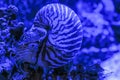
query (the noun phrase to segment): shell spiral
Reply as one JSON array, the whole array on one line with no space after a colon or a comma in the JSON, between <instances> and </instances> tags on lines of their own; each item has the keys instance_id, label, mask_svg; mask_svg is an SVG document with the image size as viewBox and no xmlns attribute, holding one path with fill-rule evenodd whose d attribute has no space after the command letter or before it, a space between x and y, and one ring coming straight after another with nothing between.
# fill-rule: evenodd
<instances>
[{"instance_id":1,"label":"shell spiral","mask_svg":"<svg viewBox=\"0 0 120 80\"><path fill-rule=\"evenodd\" d=\"M47 31L46 36L43 41L43 38L42 40L44 44L41 45L40 49L41 49L38 55L37 64L41 66L48 66L54 68L59 67L67 63L73 58L75 57L75 55L79 53L82 41L82 26L79 18L75 12L71 9L63 4L53 3L54 4L49 4L45 6L39 10L35 17L33 26L32 26L31 30L32 32L35 28L39 28Z\"/></svg>"}]
</instances>

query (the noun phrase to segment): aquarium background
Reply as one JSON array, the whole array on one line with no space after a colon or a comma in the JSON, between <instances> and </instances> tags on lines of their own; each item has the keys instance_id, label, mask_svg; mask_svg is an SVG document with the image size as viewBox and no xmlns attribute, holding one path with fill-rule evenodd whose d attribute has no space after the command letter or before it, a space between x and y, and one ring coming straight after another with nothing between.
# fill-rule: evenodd
<instances>
[{"instance_id":1,"label":"aquarium background","mask_svg":"<svg viewBox=\"0 0 120 80\"><path fill-rule=\"evenodd\" d=\"M16 64L14 58L15 52L14 47L19 40L22 35L31 28L32 24L33 24L33 20L38 10L47 4L54 3L58 3L65 4L76 12L80 18L82 24L83 32L83 40L80 53L73 61L62 67L50 70L46 78L46 80L119 80L120 78L120 25L120 0L0 0L0 80L41 80L40 77L42 75L42 71L41 68L37 68L32 65L27 63L21 64L21 65L23 72L20 71L18 67L15 67L19 64Z\"/></svg>"}]
</instances>

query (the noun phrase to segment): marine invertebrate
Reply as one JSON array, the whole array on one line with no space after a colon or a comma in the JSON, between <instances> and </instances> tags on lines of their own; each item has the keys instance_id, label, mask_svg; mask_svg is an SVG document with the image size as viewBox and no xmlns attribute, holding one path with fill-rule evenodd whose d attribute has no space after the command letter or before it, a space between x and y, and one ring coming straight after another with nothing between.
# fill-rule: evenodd
<instances>
[{"instance_id":1,"label":"marine invertebrate","mask_svg":"<svg viewBox=\"0 0 120 80\"><path fill-rule=\"evenodd\" d=\"M71 9L63 4L53 3L54 4L49 4L40 9L36 15L34 21L34 23L30 30L25 33L22 37L18 46L16 49L17 50L16 55L16 57L17 61L28 62L34 64L35 64L44 68L48 67L52 68L56 68L62 66L70 61L79 53L82 41L82 28L80 20L76 13Z\"/></svg>"}]
</instances>

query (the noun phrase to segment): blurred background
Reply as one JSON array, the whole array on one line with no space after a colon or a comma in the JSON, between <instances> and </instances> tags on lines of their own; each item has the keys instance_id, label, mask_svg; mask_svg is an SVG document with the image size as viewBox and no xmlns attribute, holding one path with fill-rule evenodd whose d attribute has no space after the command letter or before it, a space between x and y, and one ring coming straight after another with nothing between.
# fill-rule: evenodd
<instances>
[{"instance_id":1,"label":"blurred background","mask_svg":"<svg viewBox=\"0 0 120 80\"><path fill-rule=\"evenodd\" d=\"M38 78L39 70L31 70L34 68L30 67L29 69L28 64L22 65L25 67L25 71L30 73L28 74L30 75L23 74L18 71L17 70L15 66L14 60L15 59L10 57L15 55L14 54L10 54L15 50L12 48L15 44L15 42L19 41L20 38L23 33L30 29L33 23L33 20L38 10L47 4L52 3L58 3L65 4L76 12L80 18L83 28L83 42L81 48L81 54L76 57L74 61L68 64L63 67L53 70L53 72L48 76L48 80L53 80L51 77L55 76L57 80L109 80L119 80L120 78L120 26L120 0L0 0L0 80L39 80ZM19 34L15 34L18 33L19 31Z\"/></svg>"}]
</instances>

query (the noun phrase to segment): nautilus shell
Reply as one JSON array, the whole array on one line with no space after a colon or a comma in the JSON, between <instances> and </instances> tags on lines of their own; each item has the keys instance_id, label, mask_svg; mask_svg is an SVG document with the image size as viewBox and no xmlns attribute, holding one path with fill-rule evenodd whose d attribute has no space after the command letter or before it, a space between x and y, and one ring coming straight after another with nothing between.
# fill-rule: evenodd
<instances>
[{"instance_id":1,"label":"nautilus shell","mask_svg":"<svg viewBox=\"0 0 120 80\"><path fill-rule=\"evenodd\" d=\"M56 3L52 3L54 4L49 4L41 8L36 15L34 21L34 23L30 30L23 35L23 37L22 37L18 47L17 48L16 55L17 55L16 59L19 61L27 62L31 63L36 64L39 66L46 66L50 67L55 68L62 66L70 61L78 54L79 54L82 41L82 26L79 18L75 12L73 10L66 6L62 4Z\"/></svg>"}]
</instances>

